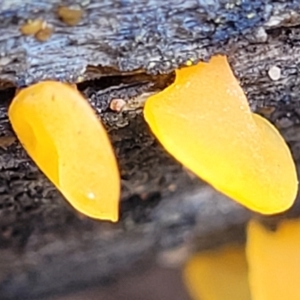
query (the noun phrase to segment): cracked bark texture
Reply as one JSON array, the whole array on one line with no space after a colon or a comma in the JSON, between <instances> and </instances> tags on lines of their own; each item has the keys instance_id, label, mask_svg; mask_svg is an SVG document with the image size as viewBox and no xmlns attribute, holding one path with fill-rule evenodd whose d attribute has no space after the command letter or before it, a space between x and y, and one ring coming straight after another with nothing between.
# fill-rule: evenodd
<instances>
[{"instance_id":1,"label":"cracked bark texture","mask_svg":"<svg viewBox=\"0 0 300 300\"><path fill-rule=\"evenodd\" d=\"M87 66L97 66L108 67L124 72L142 69L152 73L163 72L169 72L173 69L185 64L187 60L196 61L200 59L207 59L212 55L218 53L227 53L237 47L241 41L249 45L249 40L259 41L265 39L264 30L281 26L286 24L291 25L298 24L299 20L298 16L300 5L298 1L242 1L238 0L230 1L212 0L208 1L194 0L184 1L172 0L161 2L152 0L134 1L111 0L99 1L94 0L82 1L62 1L58 0L44 1L29 0L21 1L2 0L0 4L0 53L1 79L20 85L28 84L46 78L55 78L61 80L77 81L79 76L85 73ZM44 43L37 41L34 37L22 36L19 28L29 19L33 19L41 18L54 27L54 34ZM58 7L62 5L66 6L80 3L84 14L82 20L77 26L71 27L59 20L57 13Z\"/></svg>"},{"instance_id":2,"label":"cracked bark texture","mask_svg":"<svg viewBox=\"0 0 300 300\"><path fill-rule=\"evenodd\" d=\"M300 158L299 64L300 60L300 5L299 1L223 1L219 0L201 1L158 1L154 0L132 1L92 0L88 1L2 0L0 4L0 81L3 89L0 95L0 137L13 137L6 113L14 91L5 88L10 85L19 87L44 79L56 79L74 82L94 78L100 78L96 88L101 90L108 88L108 92L96 101L89 99L101 117L109 119L107 127L119 161L122 179L121 221L116 224L95 221L82 217L70 208L59 193L38 170L17 142L0 147L0 299L40 299L51 294L68 292L94 285L106 284L134 267L138 269L147 268L161 252L165 255L181 247L205 249L230 241L244 241L244 227L251 213L227 199L193 176L172 159L154 140L139 112L130 112L119 115L113 115L102 111L113 94L126 98L132 91L125 88L129 76L136 75L136 82L144 81L155 82L157 73L169 73L179 66L184 66L188 61L197 62L218 53L226 54L247 95L253 110L266 116L278 127L291 147L297 166ZM31 36L23 36L19 29L27 19L42 18L54 27L54 34L45 42L40 42ZM84 14L79 24L70 27L58 19L57 9L60 5L67 6L80 3ZM270 76L270 69L275 66L280 69L280 78L276 80ZM299 200L290 213L293 218L299 215ZM268 218L265 222L276 222L280 217ZM144 73L155 74L150 79ZM123 120L111 122L115 117Z\"/></svg>"}]
</instances>

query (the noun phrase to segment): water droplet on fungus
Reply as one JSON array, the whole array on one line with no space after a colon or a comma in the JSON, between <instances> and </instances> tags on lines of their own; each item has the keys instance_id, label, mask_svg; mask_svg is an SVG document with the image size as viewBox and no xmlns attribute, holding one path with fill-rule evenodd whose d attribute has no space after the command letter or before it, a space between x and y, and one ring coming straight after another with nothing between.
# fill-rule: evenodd
<instances>
[{"instance_id":1,"label":"water droplet on fungus","mask_svg":"<svg viewBox=\"0 0 300 300\"><path fill-rule=\"evenodd\" d=\"M225 56L216 56L208 63L201 62L197 65L176 71L176 78L174 83L161 92L149 98L145 104L144 115L152 131L168 152L174 156L181 163L221 192L252 210L266 214L272 214L281 212L291 207L295 199L298 187L296 169L289 149L276 128L266 120L258 115L251 113L246 97L233 74ZM188 87L187 82L191 83Z\"/></svg>"},{"instance_id":2,"label":"water droplet on fungus","mask_svg":"<svg viewBox=\"0 0 300 300\"><path fill-rule=\"evenodd\" d=\"M29 155L44 173L62 193L74 208L87 216L98 219L116 221L118 220L118 207L120 191L120 182L119 173L115 157L109 140L105 130L92 109L80 93L69 85L60 82L46 81L31 86L22 90L16 95L9 108L9 119L18 138Z\"/></svg>"}]
</instances>

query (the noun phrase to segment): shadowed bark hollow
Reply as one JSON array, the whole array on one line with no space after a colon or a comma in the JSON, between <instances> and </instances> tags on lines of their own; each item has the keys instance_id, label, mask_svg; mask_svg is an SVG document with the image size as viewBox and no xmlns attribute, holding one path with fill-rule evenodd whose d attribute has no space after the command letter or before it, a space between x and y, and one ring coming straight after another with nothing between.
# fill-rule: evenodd
<instances>
[{"instance_id":1,"label":"shadowed bark hollow","mask_svg":"<svg viewBox=\"0 0 300 300\"><path fill-rule=\"evenodd\" d=\"M249 212L227 199L193 176L174 160L158 145L145 124L139 108L117 114L108 110L110 100L117 97L128 99L162 89L172 81L172 71L178 67L204 60L217 53L226 54L248 97L252 109L268 118L278 127L291 148L298 167L300 156L299 64L300 60L300 1L223 1L219 0L199 1L115 0L91 1L1 0L0 5L0 81L2 88L0 100L0 299L32 299L61 292L67 292L93 285L103 284L123 274L132 266L147 267L158 255L184 246L205 249L232 240L244 241L244 226L250 216ZM69 207L59 193L40 172L14 138L6 113L14 92L9 86L21 87L44 79L55 79L80 83L79 87L102 118L110 135L120 166L122 183L121 221L117 224L95 221L80 216ZM20 28L30 20L42 19L53 32L42 43L37 36L24 36ZM70 26L57 15L60 7L79 8L83 15L77 24ZM299 211L299 200L290 215L297 216ZM277 75L272 74L275 66Z\"/></svg>"}]
</instances>

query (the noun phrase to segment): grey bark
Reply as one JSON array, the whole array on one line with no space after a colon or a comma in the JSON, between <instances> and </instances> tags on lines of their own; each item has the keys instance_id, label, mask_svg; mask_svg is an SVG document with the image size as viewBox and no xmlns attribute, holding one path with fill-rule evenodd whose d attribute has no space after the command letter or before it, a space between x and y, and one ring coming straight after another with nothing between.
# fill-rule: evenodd
<instances>
[{"instance_id":1,"label":"grey bark","mask_svg":"<svg viewBox=\"0 0 300 300\"><path fill-rule=\"evenodd\" d=\"M300 5L298 1L223 1L217 0L209 1L193 0L185 1L171 0L167 2L150 0L136 1L114 1L110 0L100 1L93 0L85 1L62 1L58 0L44 1L31 0L19 1L2 0L0 4L0 53L1 79L19 85L27 84L43 79L55 78L61 80L76 81L80 75L85 73L87 66L95 66L108 67L121 71L146 70L153 73L162 72L168 72L190 60L208 59L213 53L227 53L242 41L249 45L248 38L259 42L265 38L263 30L287 24L299 24L299 9ZM23 36L20 32L20 28L27 20L41 18L54 26L54 34L48 41L41 43L33 37ZM76 4L81 4L84 15L82 20L77 26L71 27L58 20L57 9L60 5Z\"/></svg>"},{"instance_id":2,"label":"grey bark","mask_svg":"<svg viewBox=\"0 0 300 300\"><path fill-rule=\"evenodd\" d=\"M106 123L119 161L123 184L120 222L116 224L94 221L80 216L69 207L59 193L38 170L17 142L0 148L0 299L33 299L54 293L71 291L91 285L104 284L111 279L122 275L133 266L147 267L159 254L184 246L201 249L214 247L227 241L244 241L244 226L252 214L224 197L190 174L169 156L154 140L138 111L117 115L106 111L107 104L116 95L130 98L132 86L128 85L127 78L132 75L137 84L134 91L141 94L140 82L157 84L161 77L147 76L143 73L170 73L173 69L185 64L187 60L197 61L218 53L227 54L234 70L247 94L252 109L266 115L282 132L291 148L298 167L300 157L299 114L299 23L300 3L296 1L170 1L83 1L84 18L77 26L69 27L58 19L56 11L59 4L68 5L71 1L17 1L1 0L0 5L0 79L3 85L23 86L43 79L56 79L76 82L81 75L85 78L110 78L107 84L100 80L97 84L100 93L93 98L84 85L81 87ZM42 18L55 27L54 35L47 41L42 43L33 38L20 35L19 27L28 19ZM0 105L0 136L13 136L6 113L13 94L8 90L1 92ZM275 66L280 69L280 77L275 81L270 71ZM297 217L299 211L299 200L290 214ZM279 218L271 218L266 222L276 222ZM162 82L169 82L168 75ZM116 75L121 75L115 84Z\"/></svg>"}]
</instances>

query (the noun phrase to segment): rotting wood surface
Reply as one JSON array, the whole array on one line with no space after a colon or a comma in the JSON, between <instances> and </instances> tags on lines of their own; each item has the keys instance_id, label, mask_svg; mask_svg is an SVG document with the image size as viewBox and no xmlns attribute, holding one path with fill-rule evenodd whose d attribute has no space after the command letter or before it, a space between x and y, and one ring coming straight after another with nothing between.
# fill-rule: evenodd
<instances>
[{"instance_id":1,"label":"rotting wood surface","mask_svg":"<svg viewBox=\"0 0 300 300\"><path fill-rule=\"evenodd\" d=\"M174 249L197 239L199 248L207 248L231 240L243 240L243 227L249 217L249 213L192 176L170 157L155 141L149 132L138 110L128 111L118 114L107 111L109 101L114 97L129 98L145 91L142 82L158 83L157 77L147 77L144 73L168 72L190 60L206 59L216 53L226 53L247 95L253 110L266 115L282 132L292 149L295 160L299 164L300 155L299 62L299 1L236 1L230 6L222 6L221 1L172 1L166 2L148 1L100 1L84 1L84 17L77 26L68 27L57 18L56 10L59 4L68 5L68 1L15 1L3 0L0 4L0 54L0 79L4 82L20 86L46 78L75 81L84 73L87 78L102 77L93 88L91 83L83 83L79 86L89 97L92 104L105 121L119 161L122 178L122 188L121 221L117 224L98 222L79 216L70 209L57 191L37 169L17 142L11 144L13 135L6 114L12 95L8 90L2 91L0 103L0 136L7 137L0 147L0 299L32 299L59 292L66 292L105 282L122 275L131 266L150 264L158 253ZM26 19L42 17L54 26L54 35L42 44L33 37L23 37L18 30ZM270 70L275 66L280 69L280 76L275 81ZM299 206L298 201L292 213L298 216ZM161 81L169 82L168 76Z\"/></svg>"},{"instance_id":2,"label":"rotting wood surface","mask_svg":"<svg viewBox=\"0 0 300 300\"><path fill-rule=\"evenodd\" d=\"M297 25L299 21L300 2L296 1L263 1L259 0L227 1L213 0L207 1L197 0L180 1L176 0L162 1L149 0L137 1L108 0L68 1L53 0L49 1L27 0L2 0L0 4L0 53L1 79L21 86L43 79L55 78L61 80L77 81L79 76L83 75L86 71L88 66L101 66L100 73L105 73L105 67L109 68L108 72L144 70L151 73L166 72L185 64L188 60L195 61L202 59L208 59L212 54L233 52L234 48L240 45L247 46L252 41L259 43L266 38L265 30L279 27L283 25ZM28 20L42 19L53 27L54 33L47 41L41 42L31 36L23 36L19 29ZM83 14L81 21L75 26L70 26L59 20L57 11L60 6L67 6L81 3Z\"/></svg>"}]
</instances>

